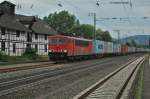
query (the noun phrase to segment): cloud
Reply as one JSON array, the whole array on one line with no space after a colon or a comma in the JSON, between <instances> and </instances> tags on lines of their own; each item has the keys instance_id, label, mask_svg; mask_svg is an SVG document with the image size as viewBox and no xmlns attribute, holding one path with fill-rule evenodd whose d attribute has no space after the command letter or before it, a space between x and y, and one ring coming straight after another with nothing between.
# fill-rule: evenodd
<instances>
[{"instance_id":1,"label":"cloud","mask_svg":"<svg viewBox=\"0 0 150 99\"><path fill-rule=\"evenodd\" d=\"M50 15L48 14L53 13L56 11L68 10L71 13L76 15L79 20L80 18L81 23L88 24L93 24L93 18L92 16L88 16L88 14L92 12L96 12L97 16L97 18L101 18L101 17L105 18L120 17L120 18L129 17L131 22L127 21L122 21L110 20L112 21L107 20L101 21L97 21L97 28L101 28L104 30L108 30L112 32L113 33L111 33L113 37L116 37L116 34L112 31L115 29L120 29L122 33L122 35L133 35L138 34L136 35L143 33L144 30L146 35L150 33L149 25L150 27L150 1L148 0L131 0L133 5L133 8L132 8L128 5L120 5L110 4L110 1L113 1L111 0L100 0L100 6L96 6L96 0L8 0L10 1L16 4L16 5L21 4L21 9L16 9L16 13L28 15L37 15L42 18L45 16ZM59 1L62 3L63 7L59 7L58 5ZM145 20L141 18L144 17L149 17L149 19ZM0 0L1 3L4 0ZM129 33L130 30L133 33ZM117 1L122 1L120 0L114 0ZM125 1L130 1L128 0L122 0ZM33 5L32 9L31 6L31 5Z\"/></svg>"}]
</instances>

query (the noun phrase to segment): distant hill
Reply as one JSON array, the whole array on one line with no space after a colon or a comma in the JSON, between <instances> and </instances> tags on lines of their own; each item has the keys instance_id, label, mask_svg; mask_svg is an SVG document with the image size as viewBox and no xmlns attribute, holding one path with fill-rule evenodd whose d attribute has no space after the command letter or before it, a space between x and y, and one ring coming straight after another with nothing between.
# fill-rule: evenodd
<instances>
[{"instance_id":1,"label":"distant hill","mask_svg":"<svg viewBox=\"0 0 150 99\"><path fill-rule=\"evenodd\" d=\"M125 44L127 42L131 42L133 40L139 45L149 45L149 43L150 35L134 35L136 36L132 36L125 38L124 38L120 40L121 42L121 43Z\"/></svg>"}]
</instances>

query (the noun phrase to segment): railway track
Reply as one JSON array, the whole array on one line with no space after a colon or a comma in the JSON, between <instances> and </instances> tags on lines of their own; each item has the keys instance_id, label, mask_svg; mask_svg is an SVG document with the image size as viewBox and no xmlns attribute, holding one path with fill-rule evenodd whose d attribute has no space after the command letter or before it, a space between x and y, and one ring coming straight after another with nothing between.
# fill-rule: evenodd
<instances>
[{"instance_id":1,"label":"railway track","mask_svg":"<svg viewBox=\"0 0 150 99\"><path fill-rule=\"evenodd\" d=\"M65 67L60 69L54 70L48 70L34 73L29 75L17 77L16 78L4 79L0 79L0 99L10 99L10 97L8 98L5 97L7 96L14 95L17 91L26 89L27 87L31 88L31 87L43 84L46 85L44 84L48 81L53 81L53 79L56 79L62 77L67 77L68 79L67 75L71 75L70 76L78 72L79 72L79 75L81 75L80 72L83 71L86 73L87 71L91 72L90 71L95 69L99 67L99 64L103 69L105 66L109 66L109 65L118 63L118 60L121 60L122 62L121 58L125 59L126 62L130 60L131 61L135 60L138 57L142 55L136 55L134 56L124 56L120 58L120 57L104 59L98 60L88 61L84 61L80 63L66 64L64 65L70 65L68 66L63 66ZM57 98L52 98L55 99ZM121 61L120 63L122 63ZM14 97L13 99L15 99Z\"/></svg>"},{"instance_id":2,"label":"railway track","mask_svg":"<svg viewBox=\"0 0 150 99\"><path fill-rule=\"evenodd\" d=\"M29 69L33 70L32 69L40 68L44 67L43 68L49 66L51 67L49 68L53 67L55 68L49 69L45 69L34 73L34 71L31 75L31 73L23 75L19 75L11 77L6 77L8 76L0 78L0 83L6 82L9 81L13 81L17 79L24 78L24 79L29 77L32 76L39 75L40 74L41 75L46 74L50 72L56 71L57 69L61 69L61 68L65 69L69 67L78 67L78 65L82 65L83 63L83 67L85 63L89 64L89 62L87 61L83 61L79 62L75 62L72 64L73 63L63 64L59 64L53 63L57 65L52 65L48 63L44 64L44 66L42 64L37 66L36 64L34 68L34 66L32 67L31 65L31 68L28 68L28 65L27 68L24 69L24 65L23 67L20 66L18 70L15 69L13 69L15 67L11 68L13 67L7 68L5 69L5 67L3 72L3 70L1 71L0 72L2 72L6 74L8 71L8 73L12 71L11 70L12 68L14 71L12 72L19 71L24 70L25 71ZM111 61L111 58L107 58L109 59L101 59L101 61L104 60L104 61L100 63L105 63ZM91 61L93 62L97 60L98 59ZM4 71L6 70L6 72ZM63 66L64 65L66 66Z\"/></svg>"},{"instance_id":3,"label":"railway track","mask_svg":"<svg viewBox=\"0 0 150 99\"><path fill-rule=\"evenodd\" d=\"M78 64L75 64L70 67L72 68L66 68L62 69L55 71L57 70L50 70L44 71L29 75L24 76L11 79L12 80L6 79L1 79L0 84L0 96L7 94L12 92L21 86L25 85L38 81L51 77L55 77L60 75L70 73L75 71L87 69L92 67L90 66L94 66L92 68L97 66L99 64L104 65L102 64L107 64L110 60L111 59L106 59L108 60L105 60L101 62L95 62L91 64L88 65L83 63L82 64L85 64L81 66L81 65L80 63L80 67Z\"/></svg>"},{"instance_id":4,"label":"railway track","mask_svg":"<svg viewBox=\"0 0 150 99\"><path fill-rule=\"evenodd\" d=\"M37 64L35 62L35 66L33 62L32 65L29 65L25 66L27 65L24 66L23 64L23 67L21 63L20 66L11 66L13 67L9 66L1 66L0 69L0 73L14 72L17 71L26 70L40 68L46 67L53 66L56 64L63 64L76 63L76 61L72 62L70 62L62 60L63 61L57 61L45 62ZM84 60L82 61L87 61L85 60Z\"/></svg>"},{"instance_id":5,"label":"railway track","mask_svg":"<svg viewBox=\"0 0 150 99\"><path fill-rule=\"evenodd\" d=\"M63 64L67 64L79 62L79 61L70 62L68 61L62 60L60 61L53 61L40 64L40 63L35 65L31 65L23 66L25 65L21 66L16 66L10 67L12 66L7 67L9 66L4 66L0 67L0 73L14 72L16 71L27 70L31 69L42 68L46 67L55 66L56 64L60 64L58 65ZM86 61L88 60L84 60L82 61ZM81 60L80 62L82 62Z\"/></svg>"},{"instance_id":6,"label":"railway track","mask_svg":"<svg viewBox=\"0 0 150 99\"><path fill-rule=\"evenodd\" d=\"M131 87L131 82L133 82L133 76L135 77L136 74L141 65L144 61L146 57L146 56L142 57L141 57L135 60L130 62L119 68L102 79L90 87L83 91L79 94L76 96L72 98L75 99L124 99L128 97L129 91ZM130 88L129 87L130 85Z\"/></svg>"},{"instance_id":7,"label":"railway track","mask_svg":"<svg viewBox=\"0 0 150 99\"><path fill-rule=\"evenodd\" d=\"M38 64L33 65L33 62L32 65L26 65L28 66L24 65L26 66L23 65L23 67L20 63L20 66L11 66L13 67L9 66L10 67L6 66L1 66L0 69L0 73L4 73L18 71L25 70L32 69L45 67L52 66L57 63L55 62L44 62L46 63Z\"/></svg>"}]
</instances>

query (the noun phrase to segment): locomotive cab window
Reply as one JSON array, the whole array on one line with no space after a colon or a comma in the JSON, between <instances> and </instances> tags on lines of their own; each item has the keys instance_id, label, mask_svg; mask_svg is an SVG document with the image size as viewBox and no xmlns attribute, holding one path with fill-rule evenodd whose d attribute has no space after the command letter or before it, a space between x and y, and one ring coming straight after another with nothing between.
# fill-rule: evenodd
<instances>
[{"instance_id":1,"label":"locomotive cab window","mask_svg":"<svg viewBox=\"0 0 150 99\"><path fill-rule=\"evenodd\" d=\"M49 38L49 44L65 44L65 38Z\"/></svg>"},{"instance_id":2,"label":"locomotive cab window","mask_svg":"<svg viewBox=\"0 0 150 99\"><path fill-rule=\"evenodd\" d=\"M59 38L58 40L58 44L64 44L65 43L65 39L63 38Z\"/></svg>"}]
</instances>

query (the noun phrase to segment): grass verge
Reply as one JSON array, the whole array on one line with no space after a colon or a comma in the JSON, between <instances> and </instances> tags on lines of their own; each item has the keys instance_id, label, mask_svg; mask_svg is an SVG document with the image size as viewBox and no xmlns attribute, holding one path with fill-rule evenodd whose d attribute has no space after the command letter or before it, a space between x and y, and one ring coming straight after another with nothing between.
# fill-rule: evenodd
<instances>
[{"instance_id":1,"label":"grass verge","mask_svg":"<svg viewBox=\"0 0 150 99\"><path fill-rule=\"evenodd\" d=\"M136 84L133 90L135 91L133 91L134 93L133 99L142 99L143 83L144 71L144 64L143 64L140 69L139 74L136 81L138 81L134 84Z\"/></svg>"}]
</instances>

